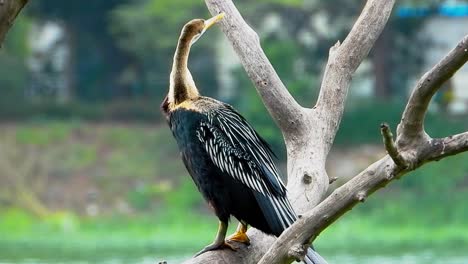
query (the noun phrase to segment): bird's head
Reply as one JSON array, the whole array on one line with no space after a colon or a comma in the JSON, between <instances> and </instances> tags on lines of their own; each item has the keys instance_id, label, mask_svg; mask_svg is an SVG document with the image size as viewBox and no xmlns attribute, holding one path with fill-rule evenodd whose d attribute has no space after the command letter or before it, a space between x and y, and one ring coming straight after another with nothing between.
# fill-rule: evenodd
<instances>
[{"instance_id":1,"label":"bird's head","mask_svg":"<svg viewBox=\"0 0 468 264\"><path fill-rule=\"evenodd\" d=\"M218 22L224 17L224 13L221 13L211 18L206 20L202 19L194 19L185 24L182 30L181 36L180 39L189 42L191 46L194 43L204 34L206 30Z\"/></svg>"}]
</instances>

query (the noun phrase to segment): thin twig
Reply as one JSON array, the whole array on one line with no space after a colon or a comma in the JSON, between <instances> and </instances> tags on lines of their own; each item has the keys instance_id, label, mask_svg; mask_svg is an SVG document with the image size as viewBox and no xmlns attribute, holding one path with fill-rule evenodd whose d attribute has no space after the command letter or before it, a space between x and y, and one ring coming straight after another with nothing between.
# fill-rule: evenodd
<instances>
[{"instance_id":1,"label":"thin twig","mask_svg":"<svg viewBox=\"0 0 468 264\"><path fill-rule=\"evenodd\" d=\"M383 139L384 145L387 152L392 159L398 167L403 168L407 168L408 164L404 159L398 150L396 145L393 139L393 135L388 124L386 123L382 123L381 126L381 132Z\"/></svg>"}]
</instances>

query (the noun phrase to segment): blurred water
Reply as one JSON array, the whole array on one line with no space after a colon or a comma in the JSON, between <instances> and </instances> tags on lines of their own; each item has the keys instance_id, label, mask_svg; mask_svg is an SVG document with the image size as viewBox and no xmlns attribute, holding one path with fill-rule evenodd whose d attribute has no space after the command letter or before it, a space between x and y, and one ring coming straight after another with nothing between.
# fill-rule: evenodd
<instances>
[{"instance_id":1,"label":"blurred water","mask_svg":"<svg viewBox=\"0 0 468 264\"><path fill-rule=\"evenodd\" d=\"M325 256L330 264L340 264L344 263L349 264L425 264L429 263L434 264L468 264L468 252L461 255L451 255L437 256L434 252L428 251L422 252L411 252L396 256L386 255L366 255L338 254L334 256ZM93 260L81 260L77 261L71 260L70 261L64 260L27 259L5 260L0 259L0 264L59 264L89 264L93 263L100 264L155 264L164 259L169 264L173 264L180 263L189 256L182 257L178 256L163 258L154 257L146 256L148 257L134 258L132 259L116 257L107 259Z\"/></svg>"},{"instance_id":2,"label":"blurred water","mask_svg":"<svg viewBox=\"0 0 468 264\"><path fill-rule=\"evenodd\" d=\"M327 258L330 264L334 263L339 264L343 263L352 264L424 264L467 264L468 262L468 254L460 256L446 256L440 257L436 256L433 252L416 252L412 253L407 253L403 255L399 256L381 255L365 256L343 255L338 255L333 257Z\"/></svg>"}]
</instances>

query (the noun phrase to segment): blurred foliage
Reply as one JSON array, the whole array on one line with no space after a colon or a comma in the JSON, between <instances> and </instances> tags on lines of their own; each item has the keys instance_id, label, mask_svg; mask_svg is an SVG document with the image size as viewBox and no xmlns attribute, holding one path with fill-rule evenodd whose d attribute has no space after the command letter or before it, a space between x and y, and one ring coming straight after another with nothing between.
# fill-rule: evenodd
<instances>
[{"instance_id":1,"label":"blurred foliage","mask_svg":"<svg viewBox=\"0 0 468 264\"><path fill-rule=\"evenodd\" d=\"M33 216L21 210L10 208L0 212L0 245L3 250L3 258L15 254L25 255L17 249L31 248L26 255L30 258L47 259L52 258L81 260L95 257L128 255L139 256L143 254L168 256L172 254L181 255L190 254L210 242L216 228L216 219L193 210L193 205L186 204L185 207L171 206L146 215L132 216L117 214L95 218L85 218L64 212L58 213L39 221ZM467 212L465 202L468 197L468 186L461 186L457 192L439 192L438 199L425 194L418 194L418 200L411 193L399 191L396 187L401 183L395 183L385 191L377 193L365 203L358 206L325 231L314 243L322 254L332 256L338 252L351 251L355 254L362 253L395 254L401 250L439 250L443 252L453 248L462 249L468 247ZM188 191L183 186L180 192ZM231 224L231 229L235 228L235 224ZM451 206L445 206L449 202Z\"/></svg>"},{"instance_id":2,"label":"blurred foliage","mask_svg":"<svg viewBox=\"0 0 468 264\"><path fill-rule=\"evenodd\" d=\"M11 112L35 117L38 113L51 112L68 117L68 112L80 111L74 104L97 102L112 102L130 98L151 98L153 102L160 102L166 93L173 54L181 28L188 20L198 17L207 18L209 14L203 2L184 0L141 0L131 1L125 0L97 1L87 6L76 0L67 2L42 0L30 3L7 38L6 51L1 53L0 74L7 77L0 80L1 87L9 87L10 93L5 97ZM239 1L238 5L244 16L257 30L267 53L287 85L297 97L313 103L323 65L328 55L328 48L338 40L344 39L362 5L350 0L320 1L276 0ZM76 102L60 107L54 107L46 101L44 107L19 107L23 102L12 98L22 98L30 77L25 62L28 55L27 41L29 24L53 19L65 26L72 51L72 57L69 63L72 68L73 91ZM417 40L416 33L424 23L425 19L403 19L393 16L387 28L392 56L388 58L389 87L393 89L391 95L405 96L400 89L407 88L406 83L419 69L422 60L419 45L406 45ZM216 35L201 39L192 50L190 65L193 75L204 94L214 97L217 93L218 78L215 74L217 65ZM266 21L273 13L281 18L280 26L273 30L267 28ZM249 87L240 79L236 91L240 88ZM146 111L137 111L140 115L151 117ZM250 91L237 96L254 96ZM255 117L266 123L265 117ZM260 100L252 100L253 104L259 104ZM404 1L400 5L405 5L412 2ZM206 34L215 34L216 29ZM258 105L251 108L263 108ZM255 110L247 109L251 114ZM87 114L81 114L86 120Z\"/></svg>"},{"instance_id":3,"label":"blurred foliage","mask_svg":"<svg viewBox=\"0 0 468 264\"><path fill-rule=\"evenodd\" d=\"M381 143L380 124L386 121L395 132L398 123L399 123L405 106L403 102L395 101L382 102L370 100L363 100L361 99L348 106L341 121L339 130L336 136L335 143L338 145L354 145L366 143ZM428 134L433 137L442 137L468 130L468 116L464 115L460 116L448 116L440 113L436 113L429 111L426 116L425 121L425 128Z\"/></svg>"},{"instance_id":4,"label":"blurred foliage","mask_svg":"<svg viewBox=\"0 0 468 264\"><path fill-rule=\"evenodd\" d=\"M117 47L115 40L109 32L110 22L110 12L118 6L127 2L126 0L117 0L95 1L90 2L85 5L79 1L44 0L31 2L28 7L29 14L33 17L40 20L54 20L63 23L67 31L68 36L68 40L71 46L72 54L71 64L74 83L74 95L80 100L92 101L107 100L120 97L126 94L126 87L119 86L117 81L124 67L131 61L131 57Z\"/></svg>"},{"instance_id":5,"label":"blurred foliage","mask_svg":"<svg viewBox=\"0 0 468 264\"><path fill-rule=\"evenodd\" d=\"M115 101L103 104L99 103L71 102L66 104L53 102L17 102L12 100L0 104L0 121L20 121L43 120L72 120L105 121L129 121L138 122L143 121L151 123L156 122L162 122L162 117L158 108L153 101L139 100Z\"/></svg>"},{"instance_id":6,"label":"blurred foliage","mask_svg":"<svg viewBox=\"0 0 468 264\"><path fill-rule=\"evenodd\" d=\"M30 29L31 21L27 16L20 16L15 22L15 26L11 28L3 46L0 50L0 77L0 86L2 90L2 96L0 96L0 106L6 102L13 101L17 102L22 101L24 94L24 90L28 82L28 70L26 65L26 61L29 54L29 50L27 42L27 33Z\"/></svg>"},{"instance_id":7,"label":"blurred foliage","mask_svg":"<svg viewBox=\"0 0 468 264\"><path fill-rule=\"evenodd\" d=\"M34 209L37 204L48 209L69 209L81 214L89 214L89 206L97 206L99 214L107 214L115 211L125 213L144 213L163 208L172 207L182 210L200 207L204 204L198 192L188 176L180 160L175 142L171 139L170 130L165 127L145 124L96 124L79 122L47 121L36 121L22 124L1 125L0 147L4 150L0 153L0 182L3 178L0 206L24 206L21 200L15 201L7 194L20 187L20 191L26 188L34 195L35 202L32 207L24 207ZM424 194L430 197L438 197L439 193L461 188L466 184L468 169L465 155L459 155L439 163L429 164L415 172L398 185L398 190L405 193ZM387 121L394 129L402 109L388 104L382 115L371 110L383 105L368 104L346 113L337 137L338 146L355 146L368 143L382 144L378 125L383 121ZM430 134L437 137L468 130L466 119L450 120L436 115L428 114L426 124L426 128ZM276 130L271 141L275 146L282 145L280 136ZM27 181L10 181L14 175ZM279 151L280 163L284 161L284 151ZM12 172L11 168L18 168L18 172Z\"/></svg>"},{"instance_id":8,"label":"blurred foliage","mask_svg":"<svg viewBox=\"0 0 468 264\"><path fill-rule=\"evenodd\" d=\"M200 204L195 187L187 183L186 173L177 157L178 153L175 142L168 144L167 140L171 138L169 129L152 125L84 124L80 122L35 121L28 123L13 125L2 125L2 132L0 136L0 191L0 206L16 206L23 207L41 216L47 215L46 209L70 209L82 213L88 213L89 206L97 206L99 211L103 213L120 210L126 213L150 210L172 203L186 208L185 204ZM26 191L32 195L22 199L15 199L15 193L22 193ZM183 188L183 193L173 194L173 188ZM97 198L99 204L94 204ZM77 190L74 186L80 186Z\"/></svg>"},{"instance_id":9,"label":"blurred foliage","mask_svg":"<svg viewBox=\"0 0 468 264\"><path fill-rule=\"evenodd\" d=\"M3 250L1 256L6 257L16 254L26 256L17 249L32 248L27 254L30 258L47 259L51 257L62 259L88 260L93 256L101 257L105 254L132 256L150 255L189 254L210 242L216 228L216 218L210 213L179 159L175 142L168 142L170 131L165 127L142 124L95 124L78 122L36 121L28 123L1 126L2 135L17 142L16 149L36 147L40 149L42 159L51 164L49 189L62 191L48 191L48 196L38 195L53 211L39 219L24 207L7 202L0 197L0 246ZM430 246L441 249L468 245L466 222L468 211L465 207L468 191L466 154L460 154L425 166L389 186L342 218L323 233L315 243L325 255L341 250L388 252L404 248L426 249ZM368 109L359 113L361 124L373 112ZM95 204L99 209L96 215L88 215L87 208ZM118 162L112 161L113 152L125 155ZM374 130L378 136L378 123ZM82 181L91 181L83 186ZM431 121L435 116L428 116ZM0 173L5 171L0 166ZM90 200L89 193L94 193Z\"/></svg>"}]
</instances>

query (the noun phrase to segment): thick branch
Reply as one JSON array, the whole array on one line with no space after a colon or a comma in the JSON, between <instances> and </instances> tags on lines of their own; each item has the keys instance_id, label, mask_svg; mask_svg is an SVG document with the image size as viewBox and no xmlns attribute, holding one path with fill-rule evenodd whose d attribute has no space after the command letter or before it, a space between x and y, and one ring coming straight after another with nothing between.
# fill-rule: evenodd
<instances>
[{"instance_id":1,"label":"thick branch","mask_svg":"<svg viewBox=\"0 0 468 264\"><path fill-rule=\"evenodd\" d=\"M432 97L442 84L452 77L453 74L467 62L468 58L468 35L461 40L455 48L451 51L436 65L419 80L411 95L402 117L402 118L397 130L397 145L407 145L413 138L425 136L423 124L425 115L430 101Z\"/></svg>"},{"instance_id":2,"label":"thick branch","mask_svg":"<svg viewBox=\"0 0 468 264\"><path fill-rule=\"evenodd\" d=\"M432 148L428 150L431 152L428 155L428 160L438 160L444 157L449 156L455 155L462 152L468 151L468 132L462 133L443 138L435 139L432 140L431 143Z\"/></svg>"},{"instance_id":3,"label":"thick branch","mask_svg":"<svg viewBox=\"0 0 468 264\"><path fill-rule=\"evenodd\" d=\"M298 104L288 91L261 48L258 36L244 20L239 12L231 0L205 0L207 6L210 12L214 15L224 11L226 14L225 18L220 22L222 30L229 40L238 56L249 77L255 86L270 114L283 132L286 133L295 131L297 127L303 123L302 119L304 115L302 107Z\"/></svg>"},{"instance_id":4,"label":"thick branch","mask_svg":"<svg viewBox=\"0 0 468 264\"><path fill-rule=\"evenodd\" d=\"M8 31L12 25L14 20L25 5L28 1L29 0L0 0L0 46L1 46L5 38L5 36Z\"/></svg>"},{"instance_id":5,"label":"thick branch","mask_svg":"<svg viewBox=\"0 0 468 264\"><path fill-rule=\"evenodd\" d=\"M324 137L326 142L324 154L327 154L332 144L340 123L343 113L345 101L351 80L353 74L369 52L385 26L390 15L395 1L393 0L368 0L361 14L348 35L342 44L338 43L330 49L328 62L325 71L319 96L316 106L318 117L324 128Z\"/></svg>"}]
</instances>

